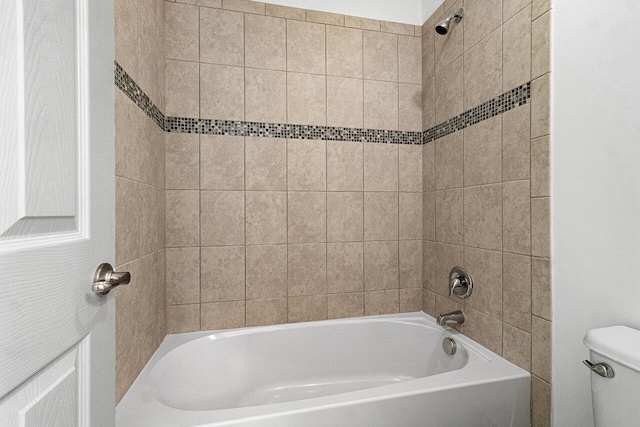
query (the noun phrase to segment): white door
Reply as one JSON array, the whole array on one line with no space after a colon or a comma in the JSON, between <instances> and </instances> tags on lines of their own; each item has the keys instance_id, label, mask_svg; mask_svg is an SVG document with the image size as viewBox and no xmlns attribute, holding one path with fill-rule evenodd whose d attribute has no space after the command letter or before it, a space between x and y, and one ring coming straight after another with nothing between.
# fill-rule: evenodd
<instances>
[{"instance_id":1,"label":"white door","mask_svg":"<svg viewBox=\"0 0 640 427\"><path fill-rule=\"evenodd\" d=\"M113 426L115 399L114 305L113 296L99 297L91 291L93 274L99 264L114 261L114 153L113 0L0 0L0 426Z\"/></svg>"}]
</instances>

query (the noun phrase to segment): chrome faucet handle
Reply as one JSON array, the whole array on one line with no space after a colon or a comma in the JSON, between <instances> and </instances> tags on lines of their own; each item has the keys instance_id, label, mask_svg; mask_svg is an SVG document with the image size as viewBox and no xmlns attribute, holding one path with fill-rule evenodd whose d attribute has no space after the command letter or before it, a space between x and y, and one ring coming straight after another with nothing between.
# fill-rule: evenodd
<instances>
[{"instance_id":1,"label":"chrome faucet handle","mask_svg":"<svg viewBox=\"0 0 640 427\"><path fill-rule=\"evenodd\" d=\"M450 296L451 298L454 294L460 298L464 299L469 297L471 295L473 288L473 280L469 272L464 268L459 266L455 266L450 272L449 278L450 292Z\"/></svg>"}]
</instances>

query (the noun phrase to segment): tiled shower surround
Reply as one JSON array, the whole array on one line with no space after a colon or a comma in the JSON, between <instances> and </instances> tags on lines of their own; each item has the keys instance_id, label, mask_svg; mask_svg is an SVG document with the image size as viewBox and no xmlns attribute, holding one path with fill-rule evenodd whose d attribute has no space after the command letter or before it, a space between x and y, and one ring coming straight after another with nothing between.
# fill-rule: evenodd
<instances>
[{"instance_id":1,"label":"tiled shower surround","mask_svg":"<svg viewBox=\"0 0 640 427\"><path fill-rule=\"evenodd\" d=\"M551 326L549 210L549 1L535 0L447 0L423 26L423 127L427 129L509 89L531 81L531 101L524 105L451 134L423 146L423 193L424 311L432 315L456 309L464 309L467 320L459 329L473 339L532 373L532 425L537 426L549 425L551 382ZM448 297L448 272L455 265L466 266L475 280L473 295L466 300ZM463 6L466 14L460 24L452 23L448 36L436 35L434 28L438 20Z\"/></svg>"},{"instance_id":2,"label":"tiled shower surround","mask_svg":"<svg viewBox=\"0 0 640 427\"><path fill-rule=\"evenodd\" d=\"M158 249L158 292L164 296L163 262L166 252L166 296L153 301L159 318L144 334L140 317L148 304L144 289L118 298L118 324L130 351L119 356L118 392L126 390L165 333L173 333L423 310L431 315L463 307L468 320L459 330L532 373L532 425L549 425L550 402L549 155L549 3L540 0L447 0L422 27L237 0L189 0L154 4L163 6L164 28L161 66L156 65L156 86L143 85L145 62L131 68L131 55L117 54L116 74L119 121L151 133L165 152L148 159L156 144L125 145L118 160L131 173L155 170L159 204L118 219L118 225L138 222L141 265L147 240L145 219L156 215L162 231L154 247ZM448 299L448 272L455 264L469 268L477 285L469 300ZM435 35L434 26L445 15L464 5L466 17L445 36ZM118 180L119 201L133 196L119 188L134 185L141 194L146 181L120 173ZM130 259L132 251L118 247L118 260ZM118 122L120 141L128 134ZM139 17L143 15L144 5L137 4Z\"/></svg>"},{"instance_id":3,"label":"tiled shower surround","mask_svg":"<svg viewBox=\"0 0 640 427\"><path fill-rule=\"evenodd\" d=\"M422 176L421 27L242 1L227 1L199 5L166 2L166 94L167 278L167 329L171 333L421 310L422 304ZM354 138L336 137L338 129L351 128Z\"/></svg>"}]
</instances>

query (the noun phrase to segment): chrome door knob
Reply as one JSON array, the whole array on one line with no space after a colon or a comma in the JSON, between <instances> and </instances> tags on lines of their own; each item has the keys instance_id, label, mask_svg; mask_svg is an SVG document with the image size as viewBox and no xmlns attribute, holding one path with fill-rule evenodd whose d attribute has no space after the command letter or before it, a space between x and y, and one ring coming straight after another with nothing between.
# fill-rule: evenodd
<instances>
[{"instance_id":1,"label":"chrome door knob","mask_svg":"<svg viewBox=\"0 0 640 427\"><path fill-rule=\"evenodd\" d=\"M105 296L114 288L120 285L130 284L131 276L129 272L115 272L110 264L106 263L102 263L97 269L94 276L94 282L92 286L93 292L101 296Z\"/></svg>"}]
</instances>

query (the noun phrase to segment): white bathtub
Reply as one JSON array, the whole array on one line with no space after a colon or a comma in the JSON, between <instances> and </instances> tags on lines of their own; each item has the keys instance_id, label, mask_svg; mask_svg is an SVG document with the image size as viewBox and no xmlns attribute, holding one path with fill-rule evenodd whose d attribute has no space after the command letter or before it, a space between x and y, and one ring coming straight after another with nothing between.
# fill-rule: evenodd
<instances>
[{"instance_id":1,"label":"white bathtub","mask_svg":"<svg viewBox=\"0 0 640 427\"><path fill-rule=\"evenodd\" d=\"M453 426L529 426L529 403L530 377L528 373L453 330L437 326L433 318L423 313L406 314L292 324L217 332L201 332L167 336L117 408L117 427L210 426ZM457 353L451 356L445 353L441 343L445 337L451 337L457 342Z\"/></svg>"}]
</instances>

